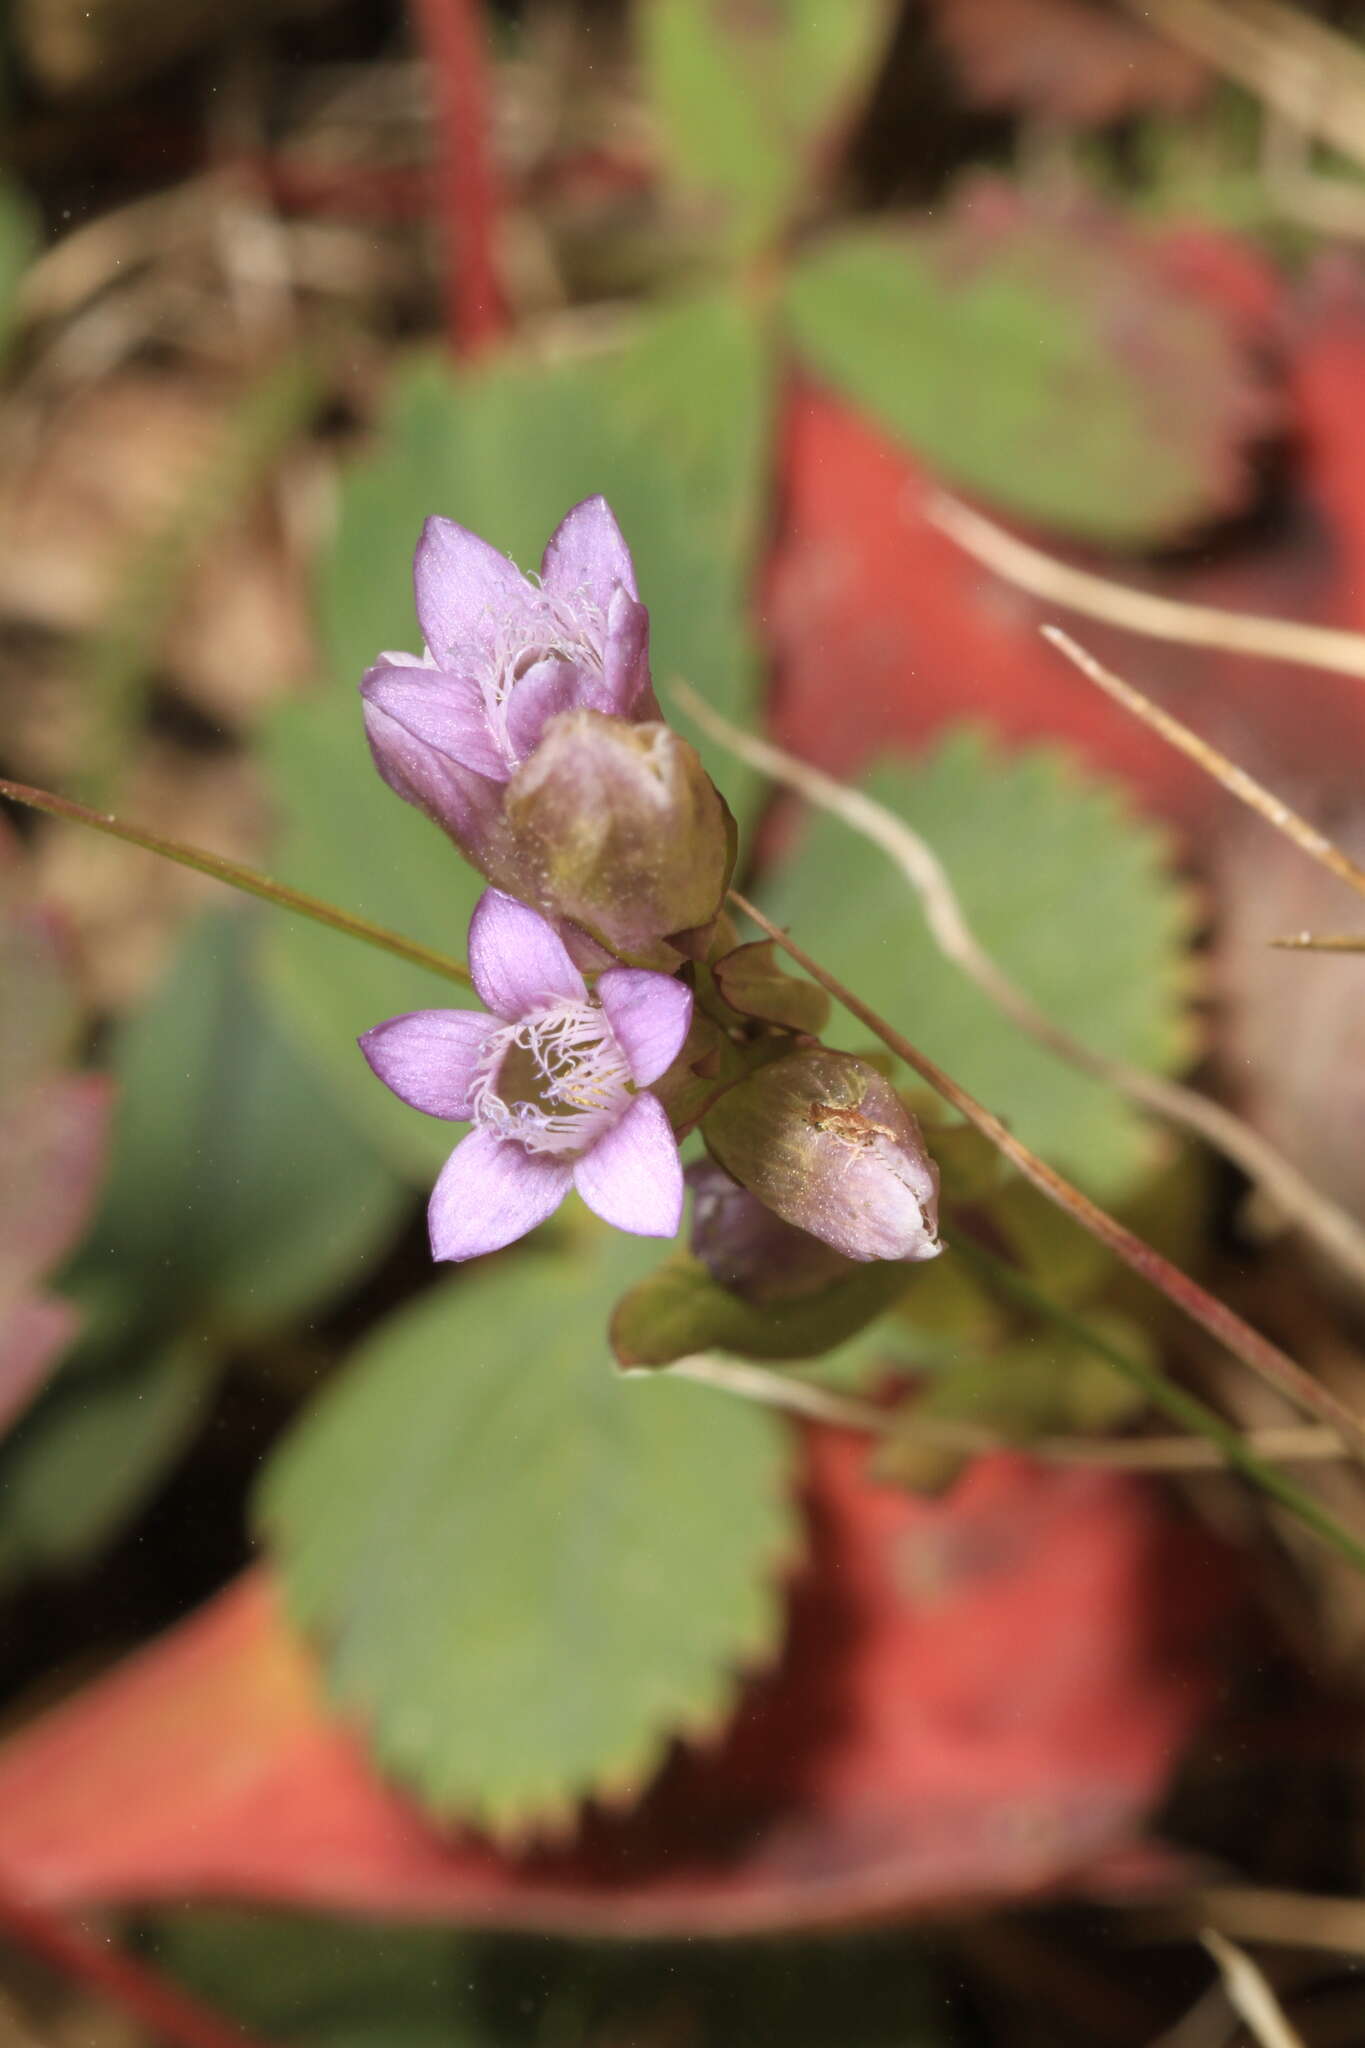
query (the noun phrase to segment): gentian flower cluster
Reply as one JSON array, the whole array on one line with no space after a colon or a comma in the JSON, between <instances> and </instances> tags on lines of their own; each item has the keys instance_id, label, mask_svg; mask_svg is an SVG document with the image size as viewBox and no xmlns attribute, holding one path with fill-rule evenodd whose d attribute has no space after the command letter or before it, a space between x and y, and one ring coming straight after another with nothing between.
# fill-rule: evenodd
<instances>
[{"instance_id":1,"label":"gentian flower cluster","mask_svg":"<svg viewBox=\"0 0 1365 2048\"><path fill-rule=\"evenodd\" d=\"M360 1042L372 1069L405 1103L436 1117L470 1124L435 1184L429 1211L433 1256L457 1262L505 1247L548 1218L571 1188L608 1224L645 1236L677 1235L685 1186L670 1102L683 1130L690 1098L716 1161L699 1210L711 1270L751 1294L805 1266L801 1285L858 1261L935 1256L937 1179L913 1120L882 1076L797 1029L789 992L772 1010L730 1007L724 961L741 957L718 921L734 850L728 812L691 746L662 722L649 677L647 612L639 599L631 557L609 506L599 497L572 508L552 537L534 579L477 536L443 518L427 521L414 564L421 657L383 654L361 683L367 738L384 781L432 818L491 883L476 908L469 934L470 973L484 1009L420 1010L376 1026ZM694 1015L704 985L709 1015Z\"/></svg>"}]
</instances>

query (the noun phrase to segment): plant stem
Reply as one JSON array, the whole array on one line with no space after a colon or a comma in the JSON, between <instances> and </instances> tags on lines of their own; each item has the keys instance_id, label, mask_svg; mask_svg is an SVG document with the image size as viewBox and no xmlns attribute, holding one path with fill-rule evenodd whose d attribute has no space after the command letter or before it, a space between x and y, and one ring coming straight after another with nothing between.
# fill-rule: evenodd
<instances>
[{"instance_id":1,"label":"plant stem","mask_svg":"<svg viewBox=\"0 0 1365 2048\"><path fill-rule=\"evenodd\" d=\"M1141 1277L1290 1400L1337 1430L1365 1464L1365 1423L1294 1360L1137 1235L1109 1215L1019 1141L1004 1123L811 957L746 899L731 889L730 899L811 976L995 1145L1031 1183Z\"/></svg>"},{"instance_id":2,"label":"plant stem","mask_svg":"<svg viewBox=\"0 0 1365 2048\"><path fill-rule=\"evenodd\" d=\"M429 72L437 138L437 202L444 242L444 285L448 339L457 358L473 359L501 339L504 322L495 264L497 197L490 147L489 86L484 30L479 0L411 0L412 20Z\"/></svg>"},{"instance_id":3,"label":"plant stem","mask_svg":"<svg viewBox=\"0 0 1365 2048\"><path fill-rule=\"evenodd\" d=\"M81 824L207 875L223 883L381 949L409 963L466 986L472 985L468 968L461 961L219 855L169 839L60 795L0 779L0 797L60 819Z\"/></svg>"},{"instance_id":4,"label":"plant stem","mask_svg":"<svg viewBox=\"0 0 1365 2048\"><path fill-rule=\"evenodd\" d=\"M952 1252L977 1269L992 1287L1068 1333L1141 1388L1153 1405L1179 1424L1197 1432L1219 1448L1226 1463L1239 1470L1357 1568L1365 1571L1365 1542L1352 1535L1306 1491L1265 1460L1239 1432L1194 1395L1156 1369L1118 1347L1067 1308L1051 1299L1015 1267L962 1233L953 1237Z\"/></svg>"}]
</instances>

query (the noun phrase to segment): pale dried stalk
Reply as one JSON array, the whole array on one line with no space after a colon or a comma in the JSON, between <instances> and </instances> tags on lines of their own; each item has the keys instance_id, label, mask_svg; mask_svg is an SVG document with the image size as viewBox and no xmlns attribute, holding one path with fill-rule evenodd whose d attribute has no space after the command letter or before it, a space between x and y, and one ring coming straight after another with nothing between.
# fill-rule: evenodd
<instances>
[{"instance_id":1,"label":"pale dried stalk","mask_svg":"<svg viewBox=\"0 0 1365 2048\"><path fill-rule=\"evenodd\" d=\"M1155 639L1274 659L1365 678L1365 635L1258 615L1242 614L1139 591L1061 562L1012 535L960 501L940 493L926 507L926 518L1002 579L1044 601Z\"/></svg>"},{"instance_id":2,"label":"pale dried stalk","mask_svg":"<svg viewBox=\"0 0 1365 2048\"><path fill-rule=\"evenodd\" d=\"M1365 57L1352 41L1276 0L1126 0L1126 6L1148 26L1159 29L1358 164L1365 161Z\"/></svg>"},{"instance_id":3,"label":"pale dried stalk","mask_svg":"<svg viewBox=\"0 0 1365 2048\"><path fill-rule=\"evenodd\" d=\"M1306 932L1271 939L1269 943L1276 948L1285 950L1336 953L1365 953L1365 935L1316 935Z\"/></svg>"},{"instance_id":4,"label":"pale dried stalk","mask_svg":"<svg viewBox=\"0 0 1365 2048\"><path fill-rule=\"evenodd\" d=\"M981 1132L1046 1197L1217 1341L1296 1405L1340 1432L1357 1458L1365 1464L1365 1422L1300 1364L1140 1237L1109 1214L1024 1145L1000 1119L812 957L741 894L731 888L728 898L823 988Z\"/></svg>"},{"instance_id":5,"label":"pale dried stalk","mask_svg":"<svg viewBox=\"0 0 1365 2048\"><path fill-rule=\"evenodd\" d=\"M1229 2000L1261 2048L1305 2048L1303 2037L1290 2023L1264 1973L1248 1954L1226 1936L1211 1928L1201 1931L1200 1940L1217 1965Z\"/></svg>"},{"instance_id":6,"label":"pale dried stalk","mask_svg":"<svg viewBox=\"0 0 1365 2048\"><path fill-rule=\"evenodd\" d=\"M1136 1902L1132 1909L1139 1922L1149 1922L1153 1932L1198 1931L1213 1927L1230 1936L1264 1946L1279 1945L1327 1953L1365 1957L1365 1902L1351 1897L1309 1894L1246 1886L1217 1885L1191 1888L1157 1909Z\"/></svg>"},{"instance_id":7,"label":"pale dried stalk","mask_svg":"<svg viewBox=\"0 0 1365 2048\"><path fill-rule=\"evenodd\" d=\"M662 1370L796 1416L876 1436L890 1435L973 1456L1002 1451L1021 1451L1043 1462L1149 1473L1180 1473L1228 1469L1230 1461L1219 1445L1196 1436L1109 1438L1043 1436L1022 1441L970 1421L915 1413L914 1406L886 1407L793 1378L781 1370L720 1354L700 1353L674 1360ZM1243 1433L1243 1445L1250 1454L1275 1463L1336 1462L1348 1454L1337 1432L1314 1425L1264 1428Z\"/></svg>"},{"instance_id":8,"label":"pale dried stalk","mask_svg":"<svg viewBox=\"0 0 1365 2048\"><path fill-rule=\"evenodd\" d=\"M972 930L949 876L931 846L904 821L881 804L763 740L736 729L685 684L678 683L674 692L696 723L737 756L835 816L888 853L917 893L932 936L943 954L969 976L1011 1021L1058 1057L1117 1090L1141 1108L1193 1132L1233 1161L1280 1209L1365 1283L1365 1233L1351 1216L1325 1196L1269 1142L1228 1109L1189 1088L1101 1054L1049 1018L988 953Z\"/></svg>"},{"instance_id":9,"label":"pale dried stalk","mask_svg":"<svg viewBox=\"0 0 1365 2048\"><path fill-rule=\"evenodd\" d=\"M1044 625L1041 634L1110 697L1202 768L1207 774L1345 884L1365 897L1365 870L1267 788L1134 687L1109 670L1059 628Z\"/></svg>"}]
</instances>

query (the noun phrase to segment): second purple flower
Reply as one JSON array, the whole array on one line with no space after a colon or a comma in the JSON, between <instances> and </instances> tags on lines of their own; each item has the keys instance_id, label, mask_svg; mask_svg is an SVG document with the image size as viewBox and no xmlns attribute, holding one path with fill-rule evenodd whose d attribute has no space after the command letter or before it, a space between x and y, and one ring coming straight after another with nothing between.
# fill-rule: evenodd
<instances>
[{"instance_id":1,"label":"second purple flower","mask_svg":"<svg viewBox=\"0 0 1365 2048\"><path fill-rule=\"evenodd\" d=\"M366 1032L359 1043L373 1070L402 1100L432 1116L473 1123L438 1177L429 1208L432 1251L437 1260L465 1260L500 1248L523 1236L553 1213L572 1185L595 1213L617 1228L647 1236L672 1237L680 1226L684 1187L678 1149L665 1110L649 1089L680 1053L692 1019L692 995L680 981L649 970L614 967L601 975L592 994L552 925L529 908L491 888L482 896L470 926L469 949L472 980L488 1011L428 1010L397 1017Z\"/></svg>"}]
</instances>

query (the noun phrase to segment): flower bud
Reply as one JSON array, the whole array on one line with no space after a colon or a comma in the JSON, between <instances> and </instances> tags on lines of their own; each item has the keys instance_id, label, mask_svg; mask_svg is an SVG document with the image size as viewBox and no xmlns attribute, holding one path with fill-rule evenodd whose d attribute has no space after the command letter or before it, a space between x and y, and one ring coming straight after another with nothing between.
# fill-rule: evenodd
<instances>
[{"instance_id":1,"label":"flower bud","mask_svg":"<svg viewBox=\"0 0 1365 2048\"><path fill-rule=\"evenodd\" d=\"M716 1282L747 1301L760 1304L795 1300L822 1290L851 1271L848 1259L780 1218L713 1161L704 1159L687 1168L684 1177L693 1195L690 1249Z\"/></svg>"},{"instance_id":2,"label":"flower bud","mask_svg":"<svg viewBox=\"0 0 1365 2048\"><path fill-rule=\"evenodd\" d=\"M535 753L519 768L508 786L505 818L519 870L526 878L522 891L542 909L576 922L613 949L639 953L672 935L708 925L720 908L732 860L732 840L727 809L691 745L660 722L632 724L596 711L578 709L550 718Z\"/></svg>"},{"instance_id":3,"label":"flower bud","mask_svg":"<svg viewBox=\"0 0 1365 2048\"><path fill-rule=\"evenodd\" d=\"M703 1132L711 1152L728 1173L779 1217L853 1260L926 1260L942 1251L937 1232L938 1172L924 1148L918 1125L887 1080L862 1060L820 1047L797 1052L768 1065L725 1094L703 1121Z\"/></svg>"}]
</instances>

